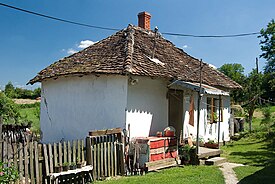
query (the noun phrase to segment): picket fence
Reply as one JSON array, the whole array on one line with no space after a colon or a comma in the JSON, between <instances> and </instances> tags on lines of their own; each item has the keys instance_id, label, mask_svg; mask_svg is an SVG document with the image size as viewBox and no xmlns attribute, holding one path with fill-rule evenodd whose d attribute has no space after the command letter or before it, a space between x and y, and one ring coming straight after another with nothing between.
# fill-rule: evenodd
<instances>
[{"instance_id":1,"label":"picket fence","mask_svg":"<svg viewBox=\"0 0 275 184\"><path fill-rule=\"evenodd\" d=\"M27 141L23 143L12 143L6 140L0 142L0 161L6 164L3 166L9 166L13 165L17 169L19 173L19 179L21 180L16 183L47 183L49 180L49 174L54 172L54 168L57 164L61 165L66 162L70 163L72 162L76 163L78 159L83 163L85 159L84 140L71 141L67 141L62 143L46 144L41 144L36 141Z\"/></svg>"}]
</instances>

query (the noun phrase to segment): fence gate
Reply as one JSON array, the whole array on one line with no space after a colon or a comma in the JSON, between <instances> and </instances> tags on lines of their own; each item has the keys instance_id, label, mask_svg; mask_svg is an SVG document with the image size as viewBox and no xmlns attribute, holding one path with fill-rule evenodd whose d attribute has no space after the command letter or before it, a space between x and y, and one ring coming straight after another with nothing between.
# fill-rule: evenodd
<instances>
[{"instance_id":1,"label":"fence gate","mask_svg":"<svg viewBox=\"0 0 275 184\"><path fill-rule=\"evenodd\" d=\"M115 129L101 130L93 131L89 132L89 136L86 138L87 158L87 164L93 165L93 178L97 180L103 179L107 177L115 176L120 175L125 175L124 164L124 139L121 128L117 128Z\"/></svg>"}]
</instances>

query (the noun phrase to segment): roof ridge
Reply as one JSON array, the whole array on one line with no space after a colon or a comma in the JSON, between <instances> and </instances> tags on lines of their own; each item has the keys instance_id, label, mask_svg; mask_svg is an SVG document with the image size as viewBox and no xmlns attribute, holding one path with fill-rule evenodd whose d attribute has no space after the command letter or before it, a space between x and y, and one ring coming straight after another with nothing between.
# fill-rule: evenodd
<instances>
[{"instance_id":1,"label":"roof ridge","mask_svg":"<svg viewBox=\"0 0 275 184\"><path fill-rule=\"evenodd\" d=\"M133 65L132 61L133 57L134 49L134 36L135 30L133 29L133 25L129 24L127 28L125 33L127 34L126 39L126 43L125 47L126 55L124 67L125 73L132 73L132 69Z\"/></svg>"}]
</instances>

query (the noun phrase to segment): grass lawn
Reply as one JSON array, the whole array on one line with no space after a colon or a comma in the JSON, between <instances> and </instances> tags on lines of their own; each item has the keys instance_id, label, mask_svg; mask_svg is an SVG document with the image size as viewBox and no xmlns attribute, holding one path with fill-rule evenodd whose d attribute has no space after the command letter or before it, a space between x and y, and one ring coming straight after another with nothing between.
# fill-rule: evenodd
<instances>
[{"instance_id":1,"label":"grass lawn","mask_svg":"<svg viewBox=\"0 0 275 184\"><path fill-rule=\"evenodd\" d=\"M139 183L148 184L170 184L168 183L179 184L185 183L192 184L210 184L208 183L215 184L222 184L224 183L224 179L222 173L217 167L211 166L185 166L184 168L180 167L176 167L168 169L164 169L159 172L151 172L143 176L136 176L122 177L117 179L115 178L109 180L98 182L96 183L117 184L141 184Z\"/></svg>"},{"instance_id":2,"label":"grass lawn","mask_svg":"<svg viewBox=\"0 0 275 184\"><path fill-rule=\"evenodd\" d=\"M240 182L245 184L256 183L275 183L275 148L273 143L275 136L270 137L266 137L267 133L264 127L260 125L261 120L258 116L253 119L253 131L251 134L245 133L241 139L228 144L222 147L224 152L222 156L227 158L230 162L241 163L247 166L242 167L238 167L234 169Z\"/></svg>"},{"instance_id":3,"label":"grass lawn","mask_svg":"<svg viewBox=\"0 0 275 184\"><path fill-rule=\"evenodd\" d=\"M40 130L40 123L39 119L37 115L38 112L39 114L39 109L38 111L37 107L20 107L20 110L19 111L21 116L28 121L31 121L32 127L31 126L32 131L35 131L36 132Z\"/></svg>"}]
</instances>

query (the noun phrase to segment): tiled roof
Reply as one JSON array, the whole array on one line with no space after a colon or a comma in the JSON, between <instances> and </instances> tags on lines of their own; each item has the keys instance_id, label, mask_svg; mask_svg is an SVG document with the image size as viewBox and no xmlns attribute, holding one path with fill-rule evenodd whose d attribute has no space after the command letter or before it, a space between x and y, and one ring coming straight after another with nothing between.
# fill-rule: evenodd
<instances>
[{"instance_id":1,"label":"tiled roof","mask_svg":"<svg viewBox=\"0 0 275 184\"><path fill-rule=\"evenodd\" d=\"M62 59L52 64L38 73L39 74L28 82L31 84L42 81L45 79L52 78L56 78L60 76L75 75L100 74L114 74L125 75L129 74L133 75L155 77L165 78L173 80L181 80L189 82L199 82L199 71L200 61L184 52L183 50L178 48L171 42L163 38L160 34L156 34L152 31L151 31L130 25L125 29L120 31L111 36L96 43L83 50ZM241 86L217 70L205 63L203 63L202 76L203 83L213 86L226 88L228 89L241 88Z\"/></svg>"}]
</instances>

